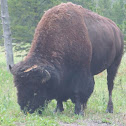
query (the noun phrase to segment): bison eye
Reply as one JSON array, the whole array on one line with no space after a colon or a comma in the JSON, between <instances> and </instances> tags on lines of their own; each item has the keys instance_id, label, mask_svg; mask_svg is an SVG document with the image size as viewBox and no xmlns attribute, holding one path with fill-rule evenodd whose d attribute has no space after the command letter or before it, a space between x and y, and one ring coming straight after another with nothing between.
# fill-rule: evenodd
<instances>
[{"instance_id":1,"label":"bison eye","mask_svg":"<svg viewBox=\"0 0 126 126\"><path fill-rule=\"evenodd\" d=\"M50 71L44 70L43 73L44 77L42 79L42 84L48 82L46 81L50 80L51 76L49 72Z\"/></svg>"}]
</instances>

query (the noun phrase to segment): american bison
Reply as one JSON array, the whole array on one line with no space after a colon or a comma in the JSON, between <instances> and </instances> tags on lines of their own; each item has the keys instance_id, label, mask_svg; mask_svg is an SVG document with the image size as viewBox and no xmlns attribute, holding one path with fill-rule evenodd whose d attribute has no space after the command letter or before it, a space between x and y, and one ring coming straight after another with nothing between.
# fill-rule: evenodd
<instances>
[{"instance_id":1,"label":"american bison","mask_svg":"<svg viewBox=\"0 0 126 126\"><path fill-rule=\"evenodd\" d=\"M15 85L17 89L18 102L21 108L24 112L28 112L32 113L38 108L44 108L46 102L56 98L57 104L55 111L63 111L63 101L71 99L75 106L75 114L83 114L85 106L94 89L94 75L98 74L106 69L107 71L107 80L109 95L109 99L108 101L107 112L113 113L112 93L113 85L113 81L117 72L117 70L121 60L123 52L123 36L121 32L115 23L109 19L99 15L89 10L82 8L81 6L70 3L63 3L50 9L45 13L40 21L37 26L31 48L28 54L24 60L16 64L12 68L10 65L10 70L13 75Z\"/></svg>"}]
</instances>

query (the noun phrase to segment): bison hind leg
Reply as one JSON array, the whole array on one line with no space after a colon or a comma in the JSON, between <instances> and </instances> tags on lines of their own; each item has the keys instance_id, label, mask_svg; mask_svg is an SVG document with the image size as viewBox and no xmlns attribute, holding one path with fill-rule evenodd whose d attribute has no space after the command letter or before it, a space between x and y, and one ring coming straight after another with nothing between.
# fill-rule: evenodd
<instances>
[{"instance_id":1,"label":"bison hind leg","mask_svg":"<svg viewBox=\"0 0 126 126\"><path fill-rule=\"evenodd\" d=\"M120 63L122 56L121 54L121 56L117 57L113 63L107 70L107 82L109 94L109 98L106 112L113 113L113 107L112 96L112 92L114 84L114 82L113 82L115 77Z\"/></svg>"}]
</instances>

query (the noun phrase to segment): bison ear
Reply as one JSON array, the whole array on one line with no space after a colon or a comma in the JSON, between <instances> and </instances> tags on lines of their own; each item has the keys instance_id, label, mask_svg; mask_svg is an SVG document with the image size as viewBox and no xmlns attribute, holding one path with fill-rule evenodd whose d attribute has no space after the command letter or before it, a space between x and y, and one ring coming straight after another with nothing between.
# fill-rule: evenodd
<instances>
[{"instance_id":1,"label":"bison ear","mask_svg":"<svg viewBox=\"0 0 126 126\"><path fill-rule=\"evenodd\" d=\"M10 64L9 67L10 72L12 68Z\"/></svg>"},{"instance_id":2,"label":"bison ear","mask_svg":"<svg viewBox=\"0 0 126 126\"><path fill-rule=\"evenodd\" d=\"M51 76L49 72L50 71L44 70L43 69L43 73L42 84L48 82L46 81L50 80Z\"/></svg>"},{"instance_id":3,"label":"bison ear","mask_svg":"<svg viewBox=\"0 0 126 126\"><path fill-rule=\"evenodd\" d=\"M14 74L12 72L12 67L13 66L9 65L9 71L12 73L10 74Z\"/></svg>"}]
</instances>

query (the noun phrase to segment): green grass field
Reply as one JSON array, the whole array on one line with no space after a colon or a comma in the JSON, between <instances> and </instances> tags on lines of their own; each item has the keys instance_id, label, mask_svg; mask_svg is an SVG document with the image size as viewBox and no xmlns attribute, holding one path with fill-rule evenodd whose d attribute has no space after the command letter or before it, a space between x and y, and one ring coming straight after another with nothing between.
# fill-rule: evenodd
<instances>
[{"instance_id":1,"label":"green grass field","mask_svg":"<svg viewBox=\"0 0 126 126\"><path fill-rule=\"evenodd\" d=\"M108 100L108 95L106 77L106 72L104 72L96 76L95 77L95 88L93 93L91 97L88 102L86 111L84 117L75 115L74 112L74 104L72 104L70 100L64 103L64 105L65 111L61 113L55 113L54 115L53 111L56 106L56 102L57 101L53 100L44 111L42 115L38 115L37 113L25 115L20 111L20 107L17 103L16 88L14 87L12 75L8 72L7 72L6 68L5 55L1 48L0 49L0 126L61 126L80 126L100 126L100 125L104 126L108 125L117 126L125 126L126 124L126 55L124 55L116 78L115 80L115 84L113 92L114 113L112 114L106 113L106 109ZM21 60L23 59L21 58L16 58L15 56L15 61L16 63Z\"/></svg>"}]
</instances>

